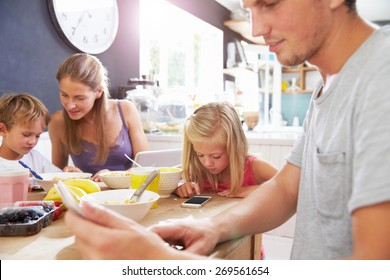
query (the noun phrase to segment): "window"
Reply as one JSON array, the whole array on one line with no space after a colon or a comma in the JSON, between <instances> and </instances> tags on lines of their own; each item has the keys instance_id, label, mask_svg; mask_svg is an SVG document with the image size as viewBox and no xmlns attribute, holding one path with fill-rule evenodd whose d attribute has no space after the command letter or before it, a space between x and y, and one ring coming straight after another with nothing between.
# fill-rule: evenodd
<instances>
[{"instance_id":1,"label":"window","mask_svg":"<svg viewBox=\"0 0 390 280\"><path fill-rule=\"evenodd\" d=\"M140 0L140 75L146 75L151 79L159 82L161 88L185 93L202 103L214 100L216 95L222 94L223 88L223 32L217 28L199 19L164 0Z\"/></svg>"}]
</instances>

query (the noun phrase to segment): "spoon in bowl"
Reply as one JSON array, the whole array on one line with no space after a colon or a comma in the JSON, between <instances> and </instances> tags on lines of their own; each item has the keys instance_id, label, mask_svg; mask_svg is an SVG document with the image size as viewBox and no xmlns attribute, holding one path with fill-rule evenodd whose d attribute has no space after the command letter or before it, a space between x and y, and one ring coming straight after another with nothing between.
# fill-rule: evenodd
<instances>
[{"instance_id":1,"label":"spoon in bowl","mask_svg":"<svg viewBox=\"0 0 390 280\"><path fill-rule=\"evenodd\" d=\"M30 172L36 179L43 180L43 178L36 172L32 169L26 164L22 161L20 160L18 161L20 165L21 165L25 168L29 170Z\"/></svg>"},{"instance_id":2,"label":"spoon in bowl","mask_svg":"<svg viewBox=\"0 0 390 280\"><path fill-rule=\"evenodd\" d=\"M142 166L132 159L131 160L131 156L130 158L127 154L124 154L126 158L130 160L131 162L139 167L143 167Z\"/></svg>"},{"instance_id":3,"label":"spoon in bowl","mask_svg":"<svg viewBox=\"0 0 390 280\"><path fill-rule=\"evenodd\" d=\"M158 170L153 170L141 185L132 195L129 200L131 201L135 199L136 203L141 196L144 191L154 179L155 178L159 175L160 171Z\"/></svg>"}]
</instances>

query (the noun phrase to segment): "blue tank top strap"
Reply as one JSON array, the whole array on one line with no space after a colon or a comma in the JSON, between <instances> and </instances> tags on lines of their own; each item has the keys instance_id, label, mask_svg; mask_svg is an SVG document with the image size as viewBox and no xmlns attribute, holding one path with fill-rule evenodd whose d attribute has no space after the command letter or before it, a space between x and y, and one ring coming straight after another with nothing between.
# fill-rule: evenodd
<instances>
[{"instance_id":1,"label":"blue tank top strap","mask_svg":"<svg viewBox=\"0 0 390 280\"><path fill-rule=\"evenodd\" d=\"M117 105L120 117L122 122L122 126L125 128L126 132L128 132L128 128L124 119L123 113L122 110L120 103L120 101L118 100L116 100Z\"/></svg>"}]
</instances>

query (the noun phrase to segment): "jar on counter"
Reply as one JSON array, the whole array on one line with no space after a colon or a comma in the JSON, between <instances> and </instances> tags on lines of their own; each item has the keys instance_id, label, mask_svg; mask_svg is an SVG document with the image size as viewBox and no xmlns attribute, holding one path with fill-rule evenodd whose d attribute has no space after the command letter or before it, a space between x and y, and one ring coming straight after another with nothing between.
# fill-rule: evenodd
<instances>
[{"instance_id":1,"label":"jar on counter","mask_svg":"<svg viewBox=\"0 0 390 280\"><path fill-rule=\"evenodd\" d=\"M165 91L158 97L157 102L158 106L157 121L157 127L160 131L169 132L178 132L182 131L184 123L188 116L192 114L193 108L192 102L187 93L183 92L169 91Z\"/></svg>"},{"instance_id":2,"label":"jar on counter","mask_svg":"<svg viewBox=\"0 0 390 280\"><path fill-rule=\"evenodd\" d=\"M152 90L143 88L135 88L137 89L126 91L127 97L125 98L134 103L140 115L141 120L144 131L148 133L152 132L157 130L156 122L157 116L157 100Z\"/></svg>"}]
</instances>

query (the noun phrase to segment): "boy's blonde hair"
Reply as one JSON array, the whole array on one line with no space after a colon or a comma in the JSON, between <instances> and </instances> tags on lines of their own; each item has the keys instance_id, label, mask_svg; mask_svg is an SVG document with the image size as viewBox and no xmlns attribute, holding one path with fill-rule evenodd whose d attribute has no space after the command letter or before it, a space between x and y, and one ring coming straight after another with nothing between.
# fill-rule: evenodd
<instances>
[{"instance_id":1,"label":"boy's blonde hair","mask_svg":"<svg viewBox=\"0 0 390 280\"><path fill-rule=\"evenodd\" d=\"M18 94L14 93L8 93L10 94L3 95L0 99L0 123L2 123L6 126L7 130L11 130L15 125L27 125L32 122L37 120L42 117L47 127L50 120L50 115L48 110L44 104L38 99L30 94L26 93L22 93Z\"/></svg>"},{"instance_id":2,"label":"boy's blonde hair","mask_svg":"<svg viewBox=\"0 0 390 280\"><path fill-rule=\"evenodd\" d=\"M225 144L230 164L230 192L233 193L241 187L243 182L245 160L248 153L248 143L240 120L236 110L229 102L211 102L200 107L186 120L184 128L183 157L183 178L188 182L197 182L202 190L206 177L216 190L218 183L217 176L210 173L203 167L197 156L192 143L201 143L203 142Z\"/></svg>"},{"instance_id":3,"label":"boy's blonde hair","mask_svg":"<svg viewBox=\"0 0 390 280\"><path fill-rule=\"evenodd\" d=\"M109 82L107 70L102 64L99 59L91 55L83 53L79 53L71 56L64 60L57 70L56 78L59 81L64 78L69 77L73 81L81 82L91 88L92 91L97 91L101 86L103 90L102 96L96 100L92 109L96 114L96 127L97 143L99 143L97 153L94 159L94 163L102 163L106 161L109 151L109 144L108 144L105 132L107 131L106 116L106 106L109 95L109 89L108 91ZM64 108L64 117L66 129L65 140L68 150L74 154L80 154L82 150L81 139L81 131L79 121L71 120Z\"/></svg>"}]
</instances>

